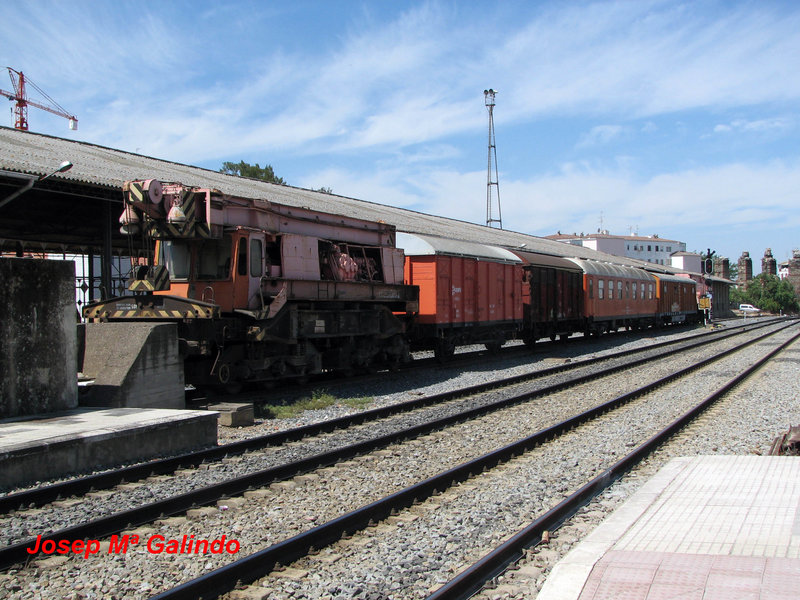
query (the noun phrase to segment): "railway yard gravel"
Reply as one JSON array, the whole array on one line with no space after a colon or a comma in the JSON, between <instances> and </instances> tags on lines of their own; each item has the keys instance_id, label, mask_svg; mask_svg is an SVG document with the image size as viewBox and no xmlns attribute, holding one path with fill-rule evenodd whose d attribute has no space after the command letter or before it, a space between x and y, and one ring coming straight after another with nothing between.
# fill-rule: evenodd
<instances>
[{"instance_id":1,"label":"railway yard gravel","mask_svg":"<svg viewBox=\"0 0 800 600\"><path fill-rule=\"evenodd\" d=\"M273 598L420 598L524 525L585 481L587 473L599 472L666 421L676 418L714 377L697 374L690 385L678 382L667 391L672 401L657 411L638 401L592 424L443 493L349 540L344 540L266 580ZM531 433L607 398L602 388L589 383L580 392L563 392L545 402L516 406L363 457L233 499L143 528L138 533L145 536L161 532L169 538L189 533L202 538L236 537L248 554L463 461ZM504 574L497 588L483 592L483 598L534 597L554 562L673 455L766 453L774 437L800 421L798 347L793 347L780 358L634 471L581 511L575 519L560 530L548 547L529 555L523 568ZM205 556L191 561L176 555L154 555L139 546L122 555L38 559L22 571L0 575L0 587L11 598L35 598L56 589L63 598L145 597L226 563L229 557ZM336 397L373 397L371 408L549 366L558 361L587 357L587 345L576 340L533 362L520 357L486 359L480 369L440 368L414 374L413 390L402 374L366 384L336 385ZM172 478L160 477L112 494L97 493L91 500L67 501L55 511L45 506L24 519L14 515L2 522L3 543L84 519L124 502L150 500L176 485ZM214 478L229 477L252 459L264 468L267 455L295 456L310 451L303 440L279 449L232 458L196 471L179 483L182 492L196 480L207 486ZM220 442L338 417L354 410L339 404L279 423L264 419L253 427L221 431ZM685 329L669 336L630 337L622 344L610 337L588 345L594 355L692 333ZM616 377L613 396L642 383L677 362L670 360L628 378ZM746 349L735 358L724 359L715 370L725 376L756 349ZM696 362L705 350L695 350L678 362ZM338 432L320 436L319 443L339 437ZM608 418L619 424L611 430L602 424ZM374 423L355 428L365 432L376 427Z\"/></svg>"},{"instance_id":2,"label":"railway yard gravel","mask_svg":"<svg viewBox=\"0 0 800 600\"><path fill-rule=\"evenodd\" d=\"M0 517L0 544L15 543L40 533L47 533L105 515L176 495L263 469L287 463L369 439L507 397L513 389L482 394L479 398L458 400L319 436L315 439L300 441L228 458L193 469L184 469L172 476L158 476L116 488L124 494L102 491L77 501L66 499L41 508ZM468 459L470 454L485 452L556 422L568 411L585 410L598 403L600 395L594 391L590 382L586 394L566 393L560 401L546 403L532 415L528 405L509 409L513 413L501 419L500 423L515 422L524 425L514 428L496 425L497 418L491 415L484 418L476 433L468 434L469 442L461 455L451 457L451 461ZM459 369L456 376L447 372L445 384L438 380L431 385L411 390L411 394L431 394L488 381L493 372L482 371L473 376ZM311 411L297 419L284 419L277 422L290 421L295 426L341 416L345 409L338 405L330 410ZM531 372L531 366L552 366L554 358L541 362L510 366L496 372L496 378ZM277 420L269 420L251 428L232 429L220 427L220 435L226 435L228 431L270 433ZM383 395L375 407L409 400L409 390ZM536 389L568 378L571 374L557 374L544 380L522 385L516 388ZM692 363L708 351L701 347L679 359L684 367ZM360 395L364 388L344 385L337 392L341 397ZM618 394L635 388L644 381L639 379L628 379L625 388L613 388ZM653 380L675 362L648 369ZM426 375L434 379L449 368ZM625 365L630 358L620 358L616 361ZM729 347L740 343L735 339L728 342ZM591 371L598 367L588 366L581 370Z\"/></svg>"}]
</instances>

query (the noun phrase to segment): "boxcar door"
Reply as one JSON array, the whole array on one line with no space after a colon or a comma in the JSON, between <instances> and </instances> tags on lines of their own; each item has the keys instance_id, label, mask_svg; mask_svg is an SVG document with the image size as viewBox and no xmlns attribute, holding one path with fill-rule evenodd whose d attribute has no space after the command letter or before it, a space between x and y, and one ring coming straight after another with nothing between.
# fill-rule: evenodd
<instances>
[{"instance_id":1,"label":"boxcar door","mask_svg":"<svg viewBox=\"0 0 800 600\"><path fill-rule=\"evenodd\" d=\"M265 250L265 234L252 232L250 235L249 241L248 274L249 283L248 288L248 307L252 310L257 310L262 308L261 287L261 277L265 274L264 270Z\"/></svg>"}]
</instances>

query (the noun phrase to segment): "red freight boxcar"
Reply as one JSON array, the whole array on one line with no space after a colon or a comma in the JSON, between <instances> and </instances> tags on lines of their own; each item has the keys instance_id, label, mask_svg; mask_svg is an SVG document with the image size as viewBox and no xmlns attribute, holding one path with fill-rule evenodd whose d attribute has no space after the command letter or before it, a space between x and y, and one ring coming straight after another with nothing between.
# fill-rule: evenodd
<instances>
[{"instance_id":1,"label":"red freight boxcar","mask_svg":"<svg viewBox=\"0 0 800 600\"><path fill-rule=\"evenodd\" d=\"M689 278L662 274L652 274L657 283L658 306L657 310L659 322L663 324L678 323L697 320L699 317L696 293L696 283Z\"/></svg>"},{"instance_id":2,"label":"red freight boxcar","mask_svg":"<svg viewBox=\"0 0 800 600\"><path fill-rule=\"evenodd\" d=\"M587 332L598 334L609 331L614 331L621 327L643 327L655 324L657 311L656 280L648 273L640 269L595 261L579 259L569 259L583 269L584 308Z\"/></svg>"},{"instance_id":3,"label":"red freight boxcar","mask_svg":"<svg viewBox=\"0 0 800 600\"><path fill-rule=\"evenodd\" d=\"M413 336L415 347L433 349L439 361L451 357L457 345L484 343L489 350L496 350L507 340L517 337L523 325L521 259L505 249L480 244L425 235L399 233L397 237L397 247L405 250L405 283L419 286L419 312L415 321Z\"/></svg>"},{"instance_id":4,"label":"red freight boxcar","mask_svg":"<svg viewBox=\"0 0 800 600\"><path fill-rule=\"evenodd\" d=\"M522 291L524 318L524 330L523 339L527 345L532 346L537 339L546 338L553 340L559 335L563 340L572 333L583 331L584 327L583 302L583 286L582 271L575 263L560 257L514 250L515 254L523 260L524 277Z\"/></svg>"}]
</instances>

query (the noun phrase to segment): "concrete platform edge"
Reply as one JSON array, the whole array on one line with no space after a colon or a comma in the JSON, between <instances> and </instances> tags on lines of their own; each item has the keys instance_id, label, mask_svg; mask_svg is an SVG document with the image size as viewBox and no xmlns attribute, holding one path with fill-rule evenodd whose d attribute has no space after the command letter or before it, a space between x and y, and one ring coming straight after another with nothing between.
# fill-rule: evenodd
<instances>
[{"instance_id":1,"label":"concrete platform edge","mask_svg":"<svg viewBox=\"0 0 800 600\"><path fill-rule=\"evenodd\" d=\"M676 479L692 462L692 457L681 457L673 459L643 485L639 490L608 517L577 546L572 550L553 568L544 585L537 596L537 600L577 600L594 566L612 547L635 523L659 497L672 481Z\"/></svg>"},{"instance_id":2,"label":"concrete platform edge","mask_svg":"<svg viewBox=\"0 0 800 600\"><path fill-rule=\"evenodd\" d=\"M138 422L127 422L116 426L106 415L104 419L98 416L98 426L65 434L51 433L53 429L58 429L59 416L47 415L48 426L43 429L41 437L0 445L0 469L3 473L2 488L6 490L43 481L107 468L126 463L150 460L161 456L178 454L217 444L217 413L212 411L162 410L145 409L141 413L151 415ZM109 410L88 411L80 414L91 422L91 411L108 415ZM37 421L26 418L15 423L30 423L32 429ZM62 414L65 420L82 409ZM125 411L127 417L139 409L116 409Z\"/></svg>"}]
</instances>

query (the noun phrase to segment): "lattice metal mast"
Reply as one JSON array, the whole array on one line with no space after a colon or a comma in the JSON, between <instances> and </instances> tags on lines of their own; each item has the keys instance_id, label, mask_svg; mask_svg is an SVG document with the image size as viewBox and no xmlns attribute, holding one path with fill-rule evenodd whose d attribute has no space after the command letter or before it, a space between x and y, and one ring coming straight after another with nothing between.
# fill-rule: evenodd
<instances>
[{"instance_id":1,"label":"lattice metal mast","mask_svg":"<svg viewBox=\"0 0 800 600\"><path fill-rule=\"evenodd\" d=\"M484 90L485 102L488 112L488 145L487 178L486 225L491 227L493 223L497 223L502 230L502 220L500 204L499 188L499 184L493 115L493 109L495 105L495 96L497 92L492 89ZM493 209L493 187L496 195L497 218L494 218ZM492 166L494 166L494 178L492 172Z\"/></svg>"}]
</instances>

